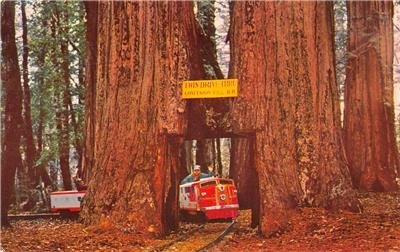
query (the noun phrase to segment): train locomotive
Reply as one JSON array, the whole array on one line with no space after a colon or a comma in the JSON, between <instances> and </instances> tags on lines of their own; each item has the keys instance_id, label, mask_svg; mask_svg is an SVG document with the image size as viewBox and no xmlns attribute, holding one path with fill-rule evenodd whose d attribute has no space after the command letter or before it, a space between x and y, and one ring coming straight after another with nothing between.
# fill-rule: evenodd
<instances>
[{"instance_id":1,"label":"train locomotive","mask_svg":"<svg viewBox=\"0 0 400 252\"><path fill-rule=\"evenodd\" d=\"M179 192L179 208L183 217L201 215L205 217L207 221L213 220L230 219L235 219L239 213L239 207L237 195L237 190L232 179L211 177L211 178L200 179L200 181L193 182L180 185Z\"/></svg>"}]
</instances>

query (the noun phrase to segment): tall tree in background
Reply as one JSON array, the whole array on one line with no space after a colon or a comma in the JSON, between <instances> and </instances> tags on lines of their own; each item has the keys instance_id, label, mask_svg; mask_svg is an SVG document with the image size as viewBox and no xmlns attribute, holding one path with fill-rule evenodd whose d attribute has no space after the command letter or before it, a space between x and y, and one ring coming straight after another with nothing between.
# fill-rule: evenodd
<instances>
[{"instance_id":1,"label":"tall tree in background","mask_svg":"<svg viewBox=\"0 0 400 252\"><path fill-rule=\"evenodd\" d=\"M24 211L32 210L35 206L37 202L34 199L37 193L36 188L38 180L36 176L37 170L35 166L36 158L36 147L34 142L33 133L31 111L31 92L29 84L28 61L29 54L28 31L26 9L26 1L22 0L20 2L20 13L22 28L22 39L21 43L22 51L22 62L21 66L22 80L22 94L23 92L22 101L23 99L22 114L23 121L21 145L22 149L22 156L24 161L17 171L15 187L15 209L18 210L20 209Z\"/></svg>"},{"instance_id":2,"label":"tall tree in background","mask_svg":"<svg viewBox=\"0 0 400 252\"><path fill-rule=\"evenodd\" d=\"M290 215L290 210L301 204L335 209L342 208L358 210L359 204L355 197L341 142L339 108L336 83L333 47L333 35L332 2L234 2L230 29L231 57L230 76L239 79L240 87L240 96L232 103L233 132L244 133L255 133L255 166L259 176L260 216L259 222L262 233L267 235L287 227Z\"/></svg>"},{"instance_id":3,"label":"tall tree in background","mask_svg":"<svg viewBox=\"0 0 400 252\"><path fill-rule=\"evenodd\" d=\"M55 117L58 139L58 150L60 165L61 175L63 182L63 188L66 190L71 190L72 186L70 170L69 153L70 153L69 144L69 112L67 99L68 93L69 79L68 62L66 62L68 59L66 53L66 40L62 37L65 19L63 18L63 14L58 3L52 1L51 5L52 9L51 8L52 13L50 25L52 39L57 42L58 47L51 47L51 59L53 67L55 68L56 74L53 80L54 92L55 96L54 101L56 109L55 113L56 119Z\"/></svg>"},{"instance_id":4,"label":"tall tree in background","mask_svg":"<svg viewBox=\"0 0 400 252\"><path fill-rule=\"evenodd\" d=\"M70 106L71 102L70 91L70 70L69 68L70 64L68 47L69 45L69 29L68 24L69 20L67 11L59 12L58 8L55 9L57 20L56 19L57 28L56 26L57 32L61 34L60 45L60 55L61 59L60 66L61 73L60 92L60 127L60 142L59 146L60 158L60 165L63 181L64 190L72 190L70 163L70 119L72 106ZM68 9L68 2L64 2L67 6Z\"/></svg>"},{"instance_id":5,"label":"tall tree in background","mask_svg":"<svg viewBox=\"0 0 400 252\"><path fill-rule=\"evenodd\" d=\"M23 109L24 129L23 133L25 140L26 149L25 150L26 160L28 171L29 176L34 182L36 176L34 167L36 159L36 150L33 135L32 123L31 114L31 99L29 83L28 68L28 55L29 57L28 38L27 21L26 12L26 0L21 0L21 6L22 28L22 40L23 44L22 65L23 89Z\"/></svg>"},{"instance_id":6,"label":"tall tree in background","mask_svg":"<svg viewBox=\"0 0 400 252\"><path fill-rule=\"evenodd\" d=\"M4 132L2 144L1 167L1 226L5 226L9 225L7 215L13 194L14 190L14 181L16 168L21 165L21 159L19 149L22 132L22 91L15 38L15 26L14 22L15 14L15 2L11 1L3 1L1 4L1 32L2 50L1 73L1 79L4 90L4 96L2 106L4 109Z\"/></svg>"},{"instance_id":7,"label":"tall tree in background","mask_svg":"<svg viewBox=\"0 0 400 252\"><path fill-rule=\"evenodd\" d=\"M347 2L349 25L348 58L345 91L344 136L348 161L354 185L359 189L371 191L389 191L398 189L395 172L400 173L399 161L394 132L393 72L393 3L389 1Z\"/></svg>"},{"instance_id":8,"label":"tall tree in background","mask_svg":"<svg viewBox=\"0 0 400 252\"><path fill-rule=\"evenodd\" d=\"M46 127L47 115L49 114L50 106L47 102L52 95L47 91L50 89L47 81L48 77L48 72L54 73L54 71L46 71L46 56L48 53L50 46L48 42L50 40L48 36L49 22L49 17L45 16L42 5L39 2L35 5L31 6L33 14L32 14L30 22L28 22L30 35L30 61L32 65L37 67L35 72L35 68L31 69L32 83L31 81L32 117L33 127L35 130L35 134L37 141L37 155L40 163L45 163L40 160L42 156L46 141L44 135L47 135L45 131Z\"/></svg>"},{"instance_id":9,"label":"tall tree in background","mask_svg":"<svg viewBox=\"0 0 400 252\"><path fill-rule=\"evenodd\" d=\"M213 160L215 149L213 146L214 139L198 139L196 142L196 164L200 165L201 167L202 172L204 172L208 173L207 166L210 165L214 165Z\"/></svg>"},{"instance_id":10,"label":"tall tree in background","mask_svg":"<svg viewBox=\"0 0 400 252\"><path fill-rule=\"evenodd\" d=\"M93 154L92 158L85 158L85 169L89 169L89 188L83 208L82 215L86 223L93 224L111 223L115 225L134 226L137 230L162 234L176 228L178 223L177 194L180 165L177 149L182 148L183 140L187 124L185 103L180 97L180 87L183 80L202 78L205 74L198 50L201 46L197 36L199 31L194 16L192 2L100 2L85 6L90 8L98 4L97 43L96 85L91 100L96 102L88 109L94 110L92 120L94 131L93 137L94 147L93 151L86 149L85 154L89 152ZM87 167L87 162L92 162L91 166Z\"/></svg>"},{"instance_id":11,"label":"tall tree in background","mask_svg":"<svg viewBox=\"0 0 400 252\"><path fill-rule=\"evenodd\" d=\"M77 165L76 166L77 170L76 174L80 177L82 177L82 163L83 141L83 123L85 115L84 115L85 85L85 71L86 43L84 35L85 31L85 27L84 23L85 17L85 11L84 2L77 2L73 3L68 3L67 7L68 13L68 31L65 35L69 46L73 50L69 50L70 64L69 63L71 85L69 87L69 94L67 98L68 102L68 106L70 113L70 122L73 134L72 141L75 152L73 156L76 160ZM75 102L72 100L75 95Z\"/></svg>"}]
</instances>

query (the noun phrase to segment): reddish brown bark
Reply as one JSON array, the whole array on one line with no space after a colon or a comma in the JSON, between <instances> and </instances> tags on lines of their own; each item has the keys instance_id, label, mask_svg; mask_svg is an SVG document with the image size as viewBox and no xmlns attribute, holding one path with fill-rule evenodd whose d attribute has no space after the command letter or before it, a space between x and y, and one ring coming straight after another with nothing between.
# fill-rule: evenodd
<instances>
[{"instance_id":1,"label":"reddish brown bark","mask_svg":"<svg viewBox=\"0 0 400 252\"><path fill-rule=\"evenodd\" d=\"M230 34L231 58L230 76L239 79L240 86L239 97L234 100L232 108L233 128L235 133L255 133L255 166L259 176L260 208L260 226L262 233L267 235L287 227L290 215L290 210L301 204L331 208L344 208L355 210L358 206L351 188L351 181L342 150L339 114L333 52L332 4L327 2L234 2Z\"/></svg>"},{"instance_id":2,"label":"reddish brown bark","mask_svg":"<svg viewBox=\"0 0 400 252\"><path fill-rule=\"evenodd\" d=\"M2 141L1 170L1 226L8 226L7 215L11 201L12 195L14 191L14 182L16 169L20 164L20 155L19 150L22 131L22 91L15 38L15 26L14 22L15 14L15 2L11 1L3 1L1 4L1 32L2 50L1 73L1 79L4 90L3 96L4 98L4 133Z\"/></svg>"},{"instance_id":3,"label":"reddish brown bark","mask_svg":"<svg viewBox=\"0 0 400 252\"><path fill-rule=\"evenodd\" d=\"M344 133L347 157L349 161L352 178L355 186L360 189L370 191L390 191L398 189L395 172L400 170L398 152L395 140L394 129L393 75L393 3L389 1L376 1L360 2L348 2L349 31L348 50L348 57L345 92Z\"/></svg>"},{"instance_id":4,"label":"reddish brown bark","mask_svg":"<svg viewBox=\"0 0 400 252\"><path fill-rule=\"evenodd\" d=\"M97 75L96 71L97 57L97 42L98 2L94 1L85 1L86 21L86 69L85 74L86 78L85 101L85 116L84 135L82 155L82 172L77 175L88 181L90 174L90 169L93 165L94 137L95 128L94 130L95 113L96 111L94 108L96 100L96 81Z\"/></svg>"},{"instance_id":5,"label":"reddish brown bark","mask_svg":"<svg viewBox=\"0 0 400 252\"><path fill-rule=\"evenodd\" d=\"M93 109L94 118L90 118L94 124L92 165L84 167L90 170L89 190L83 208L82 215L86 223L95 224L109 223L120 226L132 226L139 231L163 234L176 227L178 222L177 205L177 189L179 182L179 150L183 143L181 136L185 135L186 127L185 103L180 97L180 86L182 81L201 75L202 68L199 58L194 57L197 53L195 33L196 29L192 2L100 2L98 6L96 85L92 100L96 102L88 109Z\"/></svg>"}]
</instances>

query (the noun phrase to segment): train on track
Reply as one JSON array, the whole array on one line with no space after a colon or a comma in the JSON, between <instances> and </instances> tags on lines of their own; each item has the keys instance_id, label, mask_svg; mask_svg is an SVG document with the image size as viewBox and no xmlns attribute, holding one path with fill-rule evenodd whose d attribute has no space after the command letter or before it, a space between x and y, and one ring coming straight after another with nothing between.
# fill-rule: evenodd
<instances>
[{"instance_id":1,"label":"train on track","mask_svg":"<svg viewBox=\"0 0 400 252\"><path fill-rule=\"evenodd\" d=\"M50 195L50 211L53 213L79 213L80 211L80 206L86 193L86 190L72 190L70 191L61 191L51 192Z\"/></svg>"},{"instance_id":2,"label":"train on track","mask_svg":"<svg viewBox=\"0 0 400 252\"><path fill-rule=\"evenodd\" d=\"M191 217L201 217L208 221L213 220L228 220L235 219L239 213L239 207L236 188L233 179L223 178L210 177L202 179L199 181L188 183L179 186L179 208L183 219L191 219ZM87 190L73 190L71 191L59 191L50 193L50 209L52 213L79 213L81 204Z\"/></svg>"},{"instance_id":3,"label":"train on track","mask_svg":"<svg viewBox=\"0 0 400 252\"><path fill-rule=\"evenodd\" d=\"M239 213L239 207L237 195L237 190L232 179L210 177L212 178L206 178L199 181L184 184L180 185L179 194L179 206L182 216L185 218L192 216L204 216L208 220L235 219Z\"/></svg>"}]
</instances>

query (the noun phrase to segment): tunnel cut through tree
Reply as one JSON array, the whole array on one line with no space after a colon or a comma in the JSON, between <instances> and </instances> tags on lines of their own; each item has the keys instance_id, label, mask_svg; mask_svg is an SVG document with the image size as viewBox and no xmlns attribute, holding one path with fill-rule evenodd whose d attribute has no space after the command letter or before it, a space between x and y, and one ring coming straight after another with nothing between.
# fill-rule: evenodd
<instances>
[{"instance_id":1,"label":"tunnel cut through tree","mask_svg":"<svg viewBox=\"0 0 400 252\"><path fill-rule=\"evenodd\" d=\"M334 209L343 208L358 211L359 204L355 197L344 155L341 139L339 111L333 49L333 36L332 3L326 2L272 2L233 2L230 33L231 52L230 77L239 79L240 87L240 96L234 100L231 110L233 131L237 133L255 133L255 153L254 162L259 179L260 207L259 227L263 234L268 235L288 227L290 212L299 205L309 205Z\"/></svg>"},{"instance_id":2,"label":"tunnel cut through tree","mask_svg":"<svg viewBox=\"0 0 400 252\"><path fill-rule=\"evenodd\" d=\"M86 223L93 224L111 223L115 225L133 226L138 230L163 234L177 227L178 220L176 191L184 164L177 149L182 149L184 139L219 137L228 134L254 135L254 166L258 175L260 199L260 213L259 222L262 232L267 235L285 228L289 222L290 210L300 205L322 206L331 209L344 208L354 210L359 206L351 187L351 183L342 148L340 131L339 108L334 70L332 8L332 3L308 2L283 3L269 2L234 2L231 32L231 65L230 76L240 80L240 96L232 100L230 115L225 103L215 107L221 111L212 116L204 114L204 103L193 100L186 102L180 98L180 85L183 80L203 79L206 75L203 65L201 52L202 38L194 18L192 2L101 2L96 4L98 8L97 35L96 39L97 53L91 60L97 58L95 72L96 86L91 89L91 104L89 111L92 124L87 129L92 137L85 140L94 142L84 167L89 170L89 190L82 213ZM171 207L172 213L166 214Z\"/></svg>"}]
</instances>

